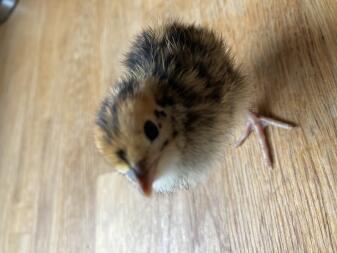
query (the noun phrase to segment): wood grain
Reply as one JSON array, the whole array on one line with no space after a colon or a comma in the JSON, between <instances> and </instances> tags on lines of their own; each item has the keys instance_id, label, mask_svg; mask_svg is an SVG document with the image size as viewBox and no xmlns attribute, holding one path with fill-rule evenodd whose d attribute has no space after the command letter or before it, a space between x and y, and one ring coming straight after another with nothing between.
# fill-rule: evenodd
<instances>
[{"instance_id":1,"label":"wood grain","mask_svg":"<svg viewBox=\"0 0 337 253\"><path fill-rule=\"evenodd\" d=\"M139 0L111 1L21 0L12 16L0 29L0 252L51 252L95 252L99 253L116 252L299 252L337 252L337 24L337 2L333 0L308 1L290 0L273 1L233 0L194 1L190 0L153 1ZM223 34L238 62L247 73L247 79L256 89L256 106L264 113L297 123L299 127L292 131L268 129L274 155L275 165L273 169L265 167L254 135L242 148L223 150L226 154L222 169L213 173L208 181L193 190L148 199L143 197L105 163L93 146L92 129L96 107L105 91L117 78L121 69L119 62L132 36L144 26L172 16L206 25Z\"/></svg>"}]
</instances>

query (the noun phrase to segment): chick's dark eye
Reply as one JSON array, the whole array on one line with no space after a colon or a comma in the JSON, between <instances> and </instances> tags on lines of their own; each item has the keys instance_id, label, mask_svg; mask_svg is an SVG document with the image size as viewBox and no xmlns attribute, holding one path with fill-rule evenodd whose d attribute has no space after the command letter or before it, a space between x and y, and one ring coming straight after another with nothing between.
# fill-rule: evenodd
<instances>
[{"instance_id":1,"label":"chick's dark eye","mask_svg":"<svg viewBox=\"0 0 337 253\"><path fill-rule=\"evenodd\" d=\"M151 121L146 121L144 125L144 132L147 138L151 141L153 141L158 137L159 133L157 126Z\"/></svg>"}]
</instances>

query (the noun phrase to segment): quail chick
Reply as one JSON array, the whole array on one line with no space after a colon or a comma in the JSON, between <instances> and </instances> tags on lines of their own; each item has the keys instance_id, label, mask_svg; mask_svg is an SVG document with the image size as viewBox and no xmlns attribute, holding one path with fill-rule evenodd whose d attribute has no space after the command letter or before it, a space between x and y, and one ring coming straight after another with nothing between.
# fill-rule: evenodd
<instances>
[{"instance_id":1,"label":"quail chick","mask_svg":"<svg viewBox=\"0 0 337 253\"><path fill-rule=\"evenodd\" d=\"M170 192L180 188L187 188L195 185L208 175L210 169L218 167L228 145L228 139L233 133L233 128L248 117L246 129L239 141L238 146L247 138L250 132L256 131L260 140L266 162L271 165L270 155L263 129L269 124L284 128L292 128L287 124L249 112L250 86L235 67L223 40L212 31L199 26L183 24L178 22L170 22L155 28L147 28L138 35L133 42L130 50L126 55L124 62L126 69L119 81L109 90L98 111L95 132L96 146L118 172L123 174L138 186L147 196L152 192Z\"/></svg>"}]
</instances>

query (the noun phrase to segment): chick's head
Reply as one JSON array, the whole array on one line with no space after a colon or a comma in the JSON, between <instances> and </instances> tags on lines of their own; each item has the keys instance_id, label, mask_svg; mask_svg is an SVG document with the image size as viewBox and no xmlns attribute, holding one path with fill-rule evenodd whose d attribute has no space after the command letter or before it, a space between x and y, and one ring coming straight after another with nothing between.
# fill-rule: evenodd
<instances>
[{"instance_id":1,"label":"chick's head","mask_svg":"<svg viewBox=\"0 0 337 253\"><path fill-rule=\"evenodd\" d=\"M103 102L98 113L97 122L95 130L95 137L97 146L101 153L106 157L108 161L116 170L125 175L133 182L139 185L146 196L151 193L152 184L155 179L157 170L158 162L162 157L166 148L172 139L175 133L171 120L170 110L159 105L152 87L154 80L148 80L141 82L130 79L121 81L115 85Z\"/></svg>"}]
</instances>

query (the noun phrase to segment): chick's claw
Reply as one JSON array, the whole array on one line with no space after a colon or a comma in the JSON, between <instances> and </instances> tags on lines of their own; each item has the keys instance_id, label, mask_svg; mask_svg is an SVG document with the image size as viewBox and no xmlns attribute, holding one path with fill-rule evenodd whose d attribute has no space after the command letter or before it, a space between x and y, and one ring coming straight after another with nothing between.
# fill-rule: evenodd
<instances>
[{"instance_id":1,"label":"chick's claw","mask_svg":"<svg viewBox=\"0 0 337 253\"><path fill-rule=\"evenodd\" d=\"M250 112L249 110L248 114L246 127L243 133L237 142L235 146L237 147L244 143L244 142L249 136L252 131L255 131L257 135L262 151L263 157L267 165L271 167L272 165L272 159L269 145L266 136L264 129L265 127L269 125L289 130L293 128L294 126L290 124L277 120L267 117L261 116L256 113Z\"/></svg>"}]
</instances>

